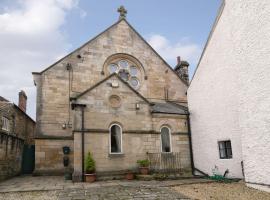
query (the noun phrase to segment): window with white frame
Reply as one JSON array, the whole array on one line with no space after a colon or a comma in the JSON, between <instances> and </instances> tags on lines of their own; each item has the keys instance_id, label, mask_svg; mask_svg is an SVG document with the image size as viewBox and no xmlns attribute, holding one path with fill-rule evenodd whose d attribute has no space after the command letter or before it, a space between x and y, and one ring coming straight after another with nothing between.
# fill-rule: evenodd
<instances>
[{"instance_id":1,"label":"window with white frame","mask_svg":"<svg viewBox=\"0 0 270 200\"><path fill-rule=\"evenodd\" d=\"M110 153L113 154L122 153L122 130L121 126L117 125L118 124L113 124L112 126L111 124L110 131Z\"/></svg>"},{"instance_id":2,"label":"window with white frame","mask_svg":"<svg viewBox=\"0 0 270 200\"><path fill-rule=\"evenodd\" d=\"M171 152L171 131L169 127L165 126L164 125L161 129L161 148L162 152Z\"/></svg>"},{"instance_id":3,"label":"window with white frame","mask_svg":"<svg viewBox=\"0 0 270 200\"><path fill-rule=\"evenodd\" d=\"M5 117L2 117L2 130L10 131L9 130L9 119Z\"/></svg>"}]
</instances>

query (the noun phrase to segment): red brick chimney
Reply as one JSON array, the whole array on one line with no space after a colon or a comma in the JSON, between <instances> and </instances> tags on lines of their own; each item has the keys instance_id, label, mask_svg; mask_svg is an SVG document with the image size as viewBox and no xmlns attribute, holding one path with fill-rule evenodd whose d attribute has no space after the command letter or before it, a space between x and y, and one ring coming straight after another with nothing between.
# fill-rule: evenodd
<instances>
[{"instance_id":1,"label":"red brick chimney","mask_svg":"<svg viewBox=\"0 0 270 200\"><path fill-rule=\"evenodd\" d=\"M25 112L26 112L27 98L26 94L22 89L19 93L19 100L18 104L19 108Z\"/></svg>"}]
</instances>

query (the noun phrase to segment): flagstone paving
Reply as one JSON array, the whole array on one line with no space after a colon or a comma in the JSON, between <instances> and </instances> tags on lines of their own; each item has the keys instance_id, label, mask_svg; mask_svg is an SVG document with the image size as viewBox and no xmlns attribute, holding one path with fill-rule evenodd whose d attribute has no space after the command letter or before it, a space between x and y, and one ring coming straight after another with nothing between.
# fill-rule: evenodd
<instances>
[{"instance_id":1,"label":"flagstone paving","mask_svg":"<svg viewBox=\"0 0 270 200\"><path fill-rule=\"evenodd\" d=\"M57 200L85 200L83 199L95 200L108 199L112 200L117 199L119 200L124 199L141 199L145 200L158 199L164 199L168 200L175 199L190 199L185 196L169 188L176 185L187 184L209 182L209 180L203 179L186 179L180 180L158 181L127 181L123 180L105 181L98 181L94 183L73 183L70 181L63 180L63 177L44 177L20 176L0 183L0 200L23 199L32 200L36 199Z\"/></svg>"}]
</instances>

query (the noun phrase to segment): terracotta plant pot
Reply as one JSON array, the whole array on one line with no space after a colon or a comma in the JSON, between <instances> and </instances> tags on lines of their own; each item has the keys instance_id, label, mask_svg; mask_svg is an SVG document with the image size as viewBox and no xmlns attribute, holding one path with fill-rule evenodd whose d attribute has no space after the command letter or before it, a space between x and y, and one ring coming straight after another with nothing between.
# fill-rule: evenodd
<instances>
[{"instance_id":1,"label":"terracotta plant pot","mask_svg":"<svg viewBox=\"0 0 270 200\"><path fill-rule=\"evenodd\" d=\"M85 181L91 183L96 181L96 174L85 174Z\"/></svg>"},{"instance_id":2,"label":"terracotta plant pot","mask_svg":"<svg viewBox=\"0 0 270 200\"><path fill-rule=\"evenodd\" d=\"M148 175L149 171L149 167L140 167L139 169L141 174L144 175Z\"/></svg>"},{"instance_id":3,"label":"terracotta plant pot","mask_svg":"<svg viewBox=\"0 0 270 200\"><path fill-rule=\"evenodd\" d=\"M127 172L125 176L126 179L129 180L133 180L134 178L134 173L132 172Z\"/></svg>"}]
</instances>

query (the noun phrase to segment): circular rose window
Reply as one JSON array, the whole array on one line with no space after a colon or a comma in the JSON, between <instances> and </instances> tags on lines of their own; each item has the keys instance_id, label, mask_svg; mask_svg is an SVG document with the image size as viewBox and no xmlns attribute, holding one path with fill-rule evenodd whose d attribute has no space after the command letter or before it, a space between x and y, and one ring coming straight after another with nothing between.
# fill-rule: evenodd
<instances>
[{"instance_id":1,"label":"circular rose window","mask_svg":"<svg viewBox=\"0 0 270 200\"><path fill-rule=\"evenodd\" d=\"M114 60L114 62L109 63L108 68L109 73L112 74L112 73L116 73L125 81L131 85L134 89L138 89L140 85L140 71L138 67L132 62L131 62L128 60L120 59L122 60Z\"/></svg>"},{"instance_id":2,"label":"circular rose window","mask_svg":"<svg viewBox=\"0 0 270 200\"><path fill-rule=\"evenodd\" d=\"M109 102L111 106L111 107L116 108L120 107L121 105L121 98L120 97L116 95L113 95L109 97Z\"/></svg>"}]
</instances>

